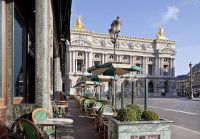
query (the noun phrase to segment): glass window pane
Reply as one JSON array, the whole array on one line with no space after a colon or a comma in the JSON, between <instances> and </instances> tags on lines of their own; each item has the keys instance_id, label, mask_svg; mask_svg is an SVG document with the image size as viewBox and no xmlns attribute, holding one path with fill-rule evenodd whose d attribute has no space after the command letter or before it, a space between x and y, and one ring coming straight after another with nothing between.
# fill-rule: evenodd
<instances>
[{"instance_id":1,"label":"glass window pane","mask_svg":"<svg viewBox=\"0 0 200 139\"><path fill-rule=\"evenodd\" d=\"M2 1L0 0L0 99L2 96Z\"/></svg>"},{"instance_id":2,"label":"glass window pane","mask_svg":"<svg viewBox=\"0 0 200 139\"><path fill-rule=\"evenodd\" d=\"M20 18L16 15L15 14L14 23L14 94L15 98L17 96L23 96L23 28L22 24L18 18Z\"/></svg>"}]
</instances>

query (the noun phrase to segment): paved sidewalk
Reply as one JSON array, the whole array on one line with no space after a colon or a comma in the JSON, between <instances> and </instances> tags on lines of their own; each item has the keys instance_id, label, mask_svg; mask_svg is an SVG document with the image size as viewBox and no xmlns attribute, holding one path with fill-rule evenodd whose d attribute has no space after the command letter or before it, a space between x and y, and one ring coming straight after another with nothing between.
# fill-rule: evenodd
<instances>
[{"instance_id":1,"label":"paved sidewalk","mask_svg":"<svg viewBox=\"0 0 200 139\"><path fill-rule=\"evenodd\" d=\"M74 121L73 125L63 127L59 128L58 127L58 132L60 132L59 136L61 135L60 139L99 139L103 138L96 130L95 126L94 125L94 118L91 117L86 115L82 112L80 111L79 107L74 100L70 100L69 103L69 110L66 114L66 118L69 118L74 120Z\"/></svg>"}]
</instances>

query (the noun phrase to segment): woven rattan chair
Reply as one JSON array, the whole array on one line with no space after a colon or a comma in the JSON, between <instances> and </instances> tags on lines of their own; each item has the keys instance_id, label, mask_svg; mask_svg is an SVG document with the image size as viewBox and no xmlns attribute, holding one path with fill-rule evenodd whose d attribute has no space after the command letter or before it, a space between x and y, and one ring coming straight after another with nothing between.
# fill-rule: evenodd
<instances>
[{"instance_id":1,"label":"woven rattan chair","mask_svg":"<svg viewBox=\"0 0 200 139\"><path fill-rule=\"evenodd\" d=\"M36 108L32 113L32 119L35 124L36 124L41 121L52 118L51 114L49 113L50 112L43 108Z\"/></svg>"},{"instance_id":2,"label":"woven rattan chair","mask_svg":"<svg viewBox=\"0 0 200 139\"><path fill-rule=\"evenodd\" d=\"M25 139L42 139L42 133L40 129L31 121L23 118L22 118L18 120L18 124L21 131L22 132Z\"/></svg>"}]
</instances>

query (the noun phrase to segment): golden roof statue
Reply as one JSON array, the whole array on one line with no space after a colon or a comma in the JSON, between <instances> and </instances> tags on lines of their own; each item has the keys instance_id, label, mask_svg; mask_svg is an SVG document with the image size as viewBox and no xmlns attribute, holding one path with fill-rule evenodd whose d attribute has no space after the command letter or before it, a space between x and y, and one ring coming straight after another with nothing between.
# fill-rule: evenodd
<instances>
[{"instance_id":1,"label":"golden roof statue","mask_svg":"<svg viewBox=\"0 0 200 139\"><path fill-rule=\"evenodd\" d=\"M166 35L165 34L163 26L161 26L160 25L159 30L157 33L157 37L156 35L157 39L167 39Z\"/></svg>"},{"instance_id":2,"label":"golden roof statue","mask_svg":"<svg viewBox=\"0 0 200 139\"><path fill-rule=\"evenodd\" d=\"M82 17L80 16L78 16L76 20L73 28L74 30L85 31L85 29L84 25L82 21Z\"/></svg>"}]
</instances>

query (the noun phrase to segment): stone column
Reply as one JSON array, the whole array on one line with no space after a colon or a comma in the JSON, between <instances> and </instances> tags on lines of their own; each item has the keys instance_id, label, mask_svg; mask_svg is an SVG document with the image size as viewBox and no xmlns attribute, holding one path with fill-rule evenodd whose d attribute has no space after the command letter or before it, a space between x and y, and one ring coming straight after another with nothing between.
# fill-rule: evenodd
<instances>
[{"instance_id":1,"label":"stone column","mask_svg":"<svg viewBox=\"0 0 200 139\"><path fill-rule=\"evenodd\" d=\"M74 64L75 71L73 72L77 72L77 59L75 57L75 66Z\"/></svg>"},{"instance_id":2,"label":"stone column","mask_svg":"<svg viewBox=\"0 0 200 139\"><path fill-rule=\"evenodd\" d=\"M107 54L105 54L105 64L107 61Z\"/></svg>"},{"instance_id":3,"label":"stone column","mask_svg":"<svg viewBox=\"0 0 200 139\"><path fill-rule=\"evenodd\" d=\"M159 76L159 59L156 55L155 60L154 73L155 76Z\"/></svg>"},{"instance_id":4,"label":"stone column","mask_svg":"<svg viewBox=\"0 0 200 139\"><path fill-rule=\"evenodd\" d=\"M73 66L72 57L72 51L69 51L69 61L68 59L69 63L68 61L69 67L69 71L71 74L72 70L72 64Z\"/></svg>"},{"instance_id":5,"label":"stone column","mask_svg":"<svg viewBox=\"0 0 200 139\"><path fill-rule=\"evenodd\" d=\"M170 58L169 65L169 72L168 70L169 74L168 72L169 76L172 76L173 72L172 74L172 58Z\"/></svg>"},{"instance_id":6,"label":"stone column","mask_svg":"<svg viewBox=\"0 0 200 139\"><path fill-rule=\"evenodd\" d=\"M72 64L73 62L72 67L72 73L76 72L75 71L75 51L72 51Z\"/></svg>"},{"instance_id":7,"label":"stone column","mask_svg":"<svg viewBox=\"0 0 200 139\"><path fill-rule=\"evenodd\" d=\"M159 58L159 76L163 76L163 72L162 69L163 71L162 64L162 58Z\"/></svg>"},{"instance_id":8,"label":"stone column","mask_svg":"<svg viewBox=\"0 0 200 139\"><path fill-rule=\"evenodd\" d=\"M49 22L48 15L48 7L49 5L48 0L36 0L35 3L35 21L35 30L36 28L35 37L36 42L35 49L35 100L36 102L40 107L48 109L49 107L49 100L50 100L48 92L48 66L48 55L49 51L48 40L48 26Z\"/></svg>"},{"instance_id":9,"label":"stone column","mask_svg":"<svg viewBox=\"0 0 200 139\"><path fill-rule=\"evenodd\" d=\"M105 59L105 55L103 53L102 56L101 64L103 64Z\"/></svg>"},{"instance_id":10,"label":"stone column","mask_svg":"<svg viewBox=\"0 0 200 139\"><path fill-rule=\"evenodd\" d=\"M147 69L146 66L147 66L146 63L146 57L143 57L143 74L146 75L147 74L146 69Z\"/></svg>"},{"instance_id":11,"label":"stone column","mask_svg":"<svg viewBox=\"0 0 200 139\"><path fill-rule=\"evenodd\" d=\"M89 52L89 67L93 66L92 65L92 61L93 63L92 58L93 60L92 56L92 52Z\"/></svg>"},{"instance_id":12,"label":"stone column","mask_svg":"<svg viewBox=\"0 0 200 139\"><path fill-rule=\"evenodd\" d=\"M172 58L172 76L175 77L175 69L174 62L174 58Z\"/></svg>"},{"instance_id":13,"label":"stone column","mask_svg":"<svg viewBox=\"0 0 200 139\"><path fill-rule=\"evenodd\" d=\"M14 33L13 29L14 19L14 2L11 0L12 1L8 2L6 8L7 6L6 12L7 10L6 27L7 29L6 34L7 32L6 36L7 58L7 122L10 122L6 124L10 127L13 122L13 96L14 90L13 85L14 87L13 80L14 75L13 71L14 67L13 68L14 63L13 59L13 55L14 41L13 43L14 37L13 39Z\"/></svg>"},{"instance_id":14,"label":"stone column","mask_svg":"<svg viewBox=\"0 0 200 139\"><path fill-rule=\"evenodd\" d=\"M85 55L85 60L84 58L85 62L85 72L87 72L88 66L88 55L87 57L88 53L86 50Z\"/></svg>"},{"instance_id":15,"label":"stone column","mask_svg":"<svg viewBox=\"0 0 200 139\"><path fill-rule=\"evenodd\" d=\"M130 61L130 65L133 65L132 56L130 55L129 59Z\"/></svg>"},{"instance_id":16,"label":"stone column","mask_svg":"<svg viewBox=\"0 0 200 139\"><path fill-rule=\"evenodd\" d=\"M135 65L134 60L134 56L132 56L132 64Z\"/></svg>"},{"instance_id":17,"label":"stone column","mask_svg":"<svg viewBox=\"0 0 200 139\"><path fill-rule=\"evenodd\" d=\"M54 58L54 92L61 91L62 91L60 88L60 80L61 76L60 67L60 57L56 57L58 58Z\"/></svg>"}]
</instances>

